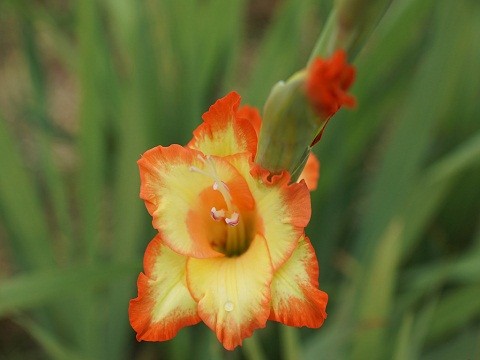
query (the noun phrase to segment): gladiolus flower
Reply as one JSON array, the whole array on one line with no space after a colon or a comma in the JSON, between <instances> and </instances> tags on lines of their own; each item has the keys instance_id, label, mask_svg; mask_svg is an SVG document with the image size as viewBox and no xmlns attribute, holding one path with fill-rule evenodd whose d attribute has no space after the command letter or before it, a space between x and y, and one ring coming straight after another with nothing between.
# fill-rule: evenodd
<instances>
[{"instance_id":1,"label":"gladiolus flower","mask_svg":"<svg viewBox=\"0 0 480 360\"><path fill-rule=\"evenodd\" d=\"M318 289L318 265L314 250L303 231L311 216L309 191L304 181L292 184L288 171L273 175L253 162L257 146L257 136L261 120L248 108L239 109L240 97L234 92L215 102L203 116L204 122L193 132L193 138L186 147L175 145L167 147L159 146L147 151L138 162L141 180L140 195L153 219L152 224L158 233L147 247L144 257L144 272L138 278L138 297L130 301L129 314L131 325L137 333L137 340L162 341L173 338L181 328L203 321L213 331L226 349L233 350L256 329L265 327L267 319L294 326L320 327L326 317L327 294Z\"/></svg>"}]
</instances>

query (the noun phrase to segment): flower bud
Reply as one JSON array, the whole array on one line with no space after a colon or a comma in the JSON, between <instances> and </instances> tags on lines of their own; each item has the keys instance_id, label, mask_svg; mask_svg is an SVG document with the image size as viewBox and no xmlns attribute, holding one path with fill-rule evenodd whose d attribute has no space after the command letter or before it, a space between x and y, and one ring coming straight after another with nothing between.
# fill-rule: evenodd
<instances>
[{"instance_id":1,"label":"flower bud","mask_svg":"<svg viewBox=\"0 0 480 360\"><path fill-rule=\"evenodd\" d=\"M328 121L343 104L349 107L355 106L355 99L346 92L353 83L355 73L354 68L346 63L346 57L344 51L338 51L329 59L316 58L308 68L294 74L287 82L279 82L274 86L264 107L263 114L263 122L260 134L256 162L273 173L285 170L289 171L294 182L302 171L312 146L319 140Z\"/></svg>"}]
</instances>

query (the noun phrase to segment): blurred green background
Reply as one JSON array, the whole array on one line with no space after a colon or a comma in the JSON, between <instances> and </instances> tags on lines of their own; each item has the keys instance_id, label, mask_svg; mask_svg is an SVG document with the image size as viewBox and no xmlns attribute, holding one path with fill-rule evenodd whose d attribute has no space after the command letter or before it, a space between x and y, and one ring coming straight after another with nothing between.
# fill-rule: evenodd
<instances>
[{"instance_id":1,"label":"blurred green background","mask_svg":"<svg viewBox=\"0 0 480 360\"><path fill-rule=\"evenodd\" d=\"M315 151L322 164L319 189L312 194L313 214L308 230L320 261L320 287L329 293L328 318L321 329L290 330L272 322L232 353L225 352L204 324L182 330L173 341L162 343L137 343L127 317L128 300L136 295L136 277L141 270L143 251L155 233L139 195L139 179L136 161L145 150L159 144L186 143L209 105L232 89L240 92L244 102L261 107L272 85L304 67L332 7L332 1L160 0L47 0L39 1L1 0L0 9L0 359L186 359L257 359L442 359L480 359L480 3L475 0L405 0L379 1L388 6L373 32L367 32L351 54L359 75L352 91L359 101L354 111L340 111L331 122ZM351 18L363 17L360 5Z\"/></svg>"}]
</instances>

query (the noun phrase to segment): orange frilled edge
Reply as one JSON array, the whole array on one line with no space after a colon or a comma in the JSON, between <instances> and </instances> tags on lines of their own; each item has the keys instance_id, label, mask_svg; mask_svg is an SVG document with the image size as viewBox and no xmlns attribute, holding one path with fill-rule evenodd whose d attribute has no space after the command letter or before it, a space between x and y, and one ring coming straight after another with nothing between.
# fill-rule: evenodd
<instances>
[{"instance_id":1,"label":"orange frilled edge","mask_svg":"<svg viewBox=\"0 0 480 360\"><path fill-rule=\"evenodd\" d=\"M355 68L347 63L346 58L346 53L342 50L337 50L332 57L327 59L319 58L315 59L308 70L308 74L306 82L306 90L307 96L316 113L324 118L328 118L335 114L341 106L353 107L356 103L355 97L347 93L354 81L355 77Z\"/></svg>"}]
</instances>

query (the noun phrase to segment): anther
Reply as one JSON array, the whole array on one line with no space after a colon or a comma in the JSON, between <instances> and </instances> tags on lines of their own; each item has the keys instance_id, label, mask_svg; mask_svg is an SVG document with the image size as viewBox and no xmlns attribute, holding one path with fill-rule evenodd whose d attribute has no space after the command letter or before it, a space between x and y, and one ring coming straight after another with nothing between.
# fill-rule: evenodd
<instances>
[{"instance_id":1,"label":"anther","mask_svg":"<svg viewBox=\"0 0 480 360\"><path fill-rule=\"evenodd\" d=\"M212 217L215 221L219 221L225 218L225 210L221 209L222 210L218 210L214 207L213 206L211 210L211 215Z\"/></svg>"},{"instance_id":2,"label":"anther","mask_svg":"<svg viewBox=\"0 0 480 360\"><path fill-rule=\"evenodd\" d=\"M219 191L226 190L228 193L229 191L229 189L226 183L222 181L220 181L220 184L218 181L214 181L213 187L212 185L213 190Z\"/></svg>"},{"instance_id":3,"label":"anther","mask_svg":"<svg viewBox=\"0 0 480 360\"><path fill-rule=\"evenodd\" d=\"M232 226L236 226L239 222L239 214L237 212L233 212L231 216L226 218L225 219L226 224Z\"/></svg>"}]
</instances>

